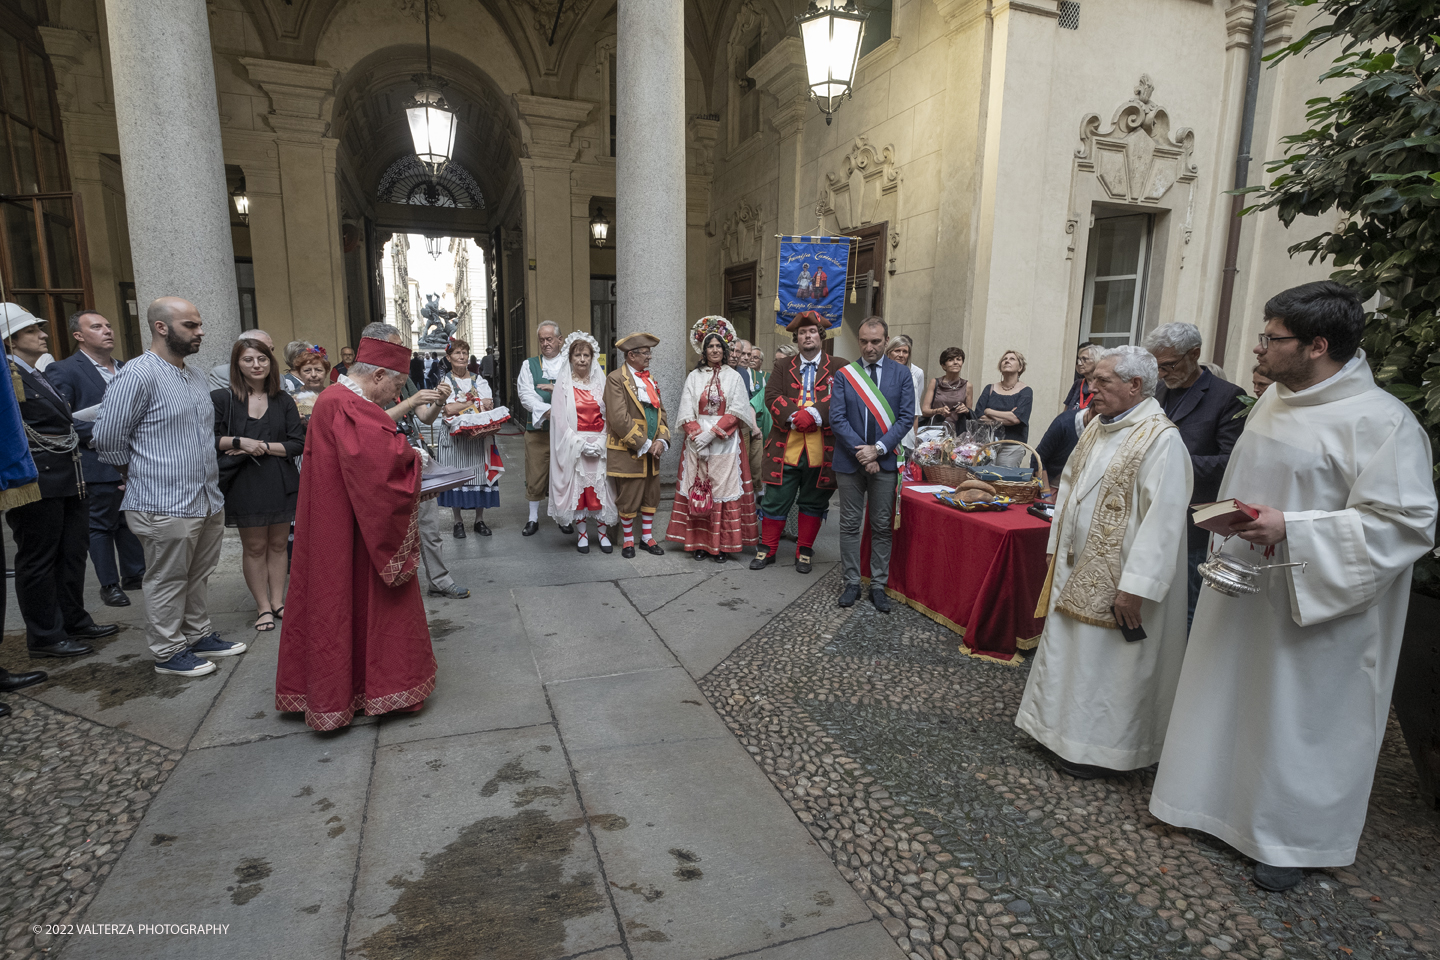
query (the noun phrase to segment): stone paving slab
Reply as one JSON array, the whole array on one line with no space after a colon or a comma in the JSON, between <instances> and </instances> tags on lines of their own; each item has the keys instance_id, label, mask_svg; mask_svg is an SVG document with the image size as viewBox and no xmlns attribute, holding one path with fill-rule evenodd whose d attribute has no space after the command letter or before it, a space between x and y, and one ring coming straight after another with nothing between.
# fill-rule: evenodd
<instances>
[{"instance_id":1,"label":"stone paving slab","mask_svg":"<svg viewBox=\"0 0 1440 960\"><path fill-rule=\"evenodd\" d=\"M241 956L338 957L358 850L375 736L373 727L351 729L338 736L298 736L188 752L146 813L146 817L84 919L89 923L162 923L229 924L225 936L155 936L140 942L123 936L74 938L65 949L66 960L131 960L135 957L199 960Z\"/></svg>"},{"instance_id":2,"label":"stone paving slab","mask_svg":"<svg viewBox=\"0 0 1440 960\"><path fill-rule=\"evenodd\" d=\"M596 832L596 840L635 959L699 960L756 950L772 943L866 920L871 916L733 738L569 751L586 808L622 816L631 826L621 833Z\"/></svg>"},{"instance_id":3,"label":"stone paving slab","mask_svg":"<svg viewBox=\"0 0 1440 960\"><path fill-rule=\"evenodd\" d=\"M509 599L489 604L473 600L450 602L429 620L433 646L438 665L436 688L418 714L397 714L380 719L380 745L387 745L406 741L549 723L551 719L533 656L524 642L519 613Z\"/></svg>"},{"instance_id":4,"label":"stone paving slab","mask_svg":"<svg viewBox=\"0 0 1440 960\"><path fill-rule=\"evenodd\" d=\"M709 579L717 571L713 565L694 564L699 572L689 572L623 579L619 582L621 587L639 612L647 616L676 598Z\"/></svg>"},{"instance_id":5,"label":"stone paving slab","mask_svg":"<svg viewBox=\"0 0 1440 960\"><path fill-rule=\"evenodd\" d=\"M745 955L748 960L903 960L904 956L880 925L873 923L861 923L821 933L814 936L792 941Z\"/></svg>"},{"instance_id":6,"label":"stone paving slab","mask_svg":"<svg viewBox=\"0 0 1440 960\"><path fill-rule=\"evenodd\" d=\"M565 757L554 729L548 724L523 730L464 735L382 747L377 751L366 822L385 825L384 831L368 831L358 871L346 956L378 960L417 958L416 945L424 943L423 956L437 960L475 956L477 947L498 957L558 958L622 942L591 840L587 820L574 793ZM600 832L627 831L626 822L603 813L592 813L588 822Z\"/></svg>"},{"instance_id":7,"label":"stone paving slab","mask_svg":"<svg viewBox=\"0 0 1440 960\"><path fill-rule=\"evenodd\" d=\"M308 730L300 713L279 713L275 708L275 684L282 626L264 635L251 630L250 648L242 656L229 658L234 667L190 745L193 750L302 733Z\"/></svg>"},{"instance_id":8,"label":"stone paving slab","mask_svg":"<svg viewBox=\"0 0 1440 960\"><path fill-rule=\"evenodd\" d=\"M836 564L816 562L811 574L799 574L783 561L763 571L750 571L747 564L732 561L717 567L718 571L702 583L649 614L647 620L693 677L701 677L708 673L738 646L825 575Z\"/></svg>"},{"instance_id":9,"label":"stone paving slab","mask_svg":"<svg viewBox=\"0 0 1440 960\"><path fill-rule=\"evenodd\" d=\"M676 660L617 586L612 581L570 585L560 594L550 588L524 588L511 591L542 680L547 683L584 677L612 675L637 670L672 666Z\"/></svg>"},{"instance_id":10,"label":"stone paving slab","mask_svg":"<svg viewBox=\"0 0 1440 960\"><path fill-rule=\"evenodd\" d=\"M184 747L199 726L241 656L216 659L217 672L201 678L178 678L157 674L141 626L125 623L117 635L90 642L97 652L77 658L33 660L26 655L23 628L7 635L0 649L0 666L14 672L40 669L50 674L45 684L24 689L25 696L172 748ZM218 629L232 629L239 615L221 614L212 619Z\"/></svg>"},{"instance_id":11,"label":"stone paving slab","mask_svg":"<svg viewBox=\"0 0 1440 960\"><path fill-rule=\"evenodd\" d=\"M557 722L570 752L707 738L729 738L729 731L706 702L697 685L679 666L604 677L588 678L550 684L547 689Z\"/></svg>"}]
</instances>

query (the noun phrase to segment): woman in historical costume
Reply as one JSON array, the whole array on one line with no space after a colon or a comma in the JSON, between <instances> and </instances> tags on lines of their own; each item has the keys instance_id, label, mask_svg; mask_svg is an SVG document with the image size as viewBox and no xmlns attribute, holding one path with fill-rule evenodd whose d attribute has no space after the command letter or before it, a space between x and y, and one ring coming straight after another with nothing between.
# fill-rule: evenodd
<instances>
[{"instance_id":1,"label":"woman in historical costume","mask_svg":"<svg viewBox=\"0 0 1440 960\"><path fill-rule=\"evenodd\" d=\"M599 350L597 341L587 333L576 331L569 335L561 346L568 363L554 385L550 416L549 515L563 526L573 523L578 533L577 551L587 555L590 550L586 518L595 517L600 550L608 555L613 549L606 530L618 520L618 512L606 478L606 428L603 403L605 376L594 362Z\"/></svg>"},{"instance_id":2,"label":"woman in historical costume","mask_svg":"<svg viewBox=\"0 0 1440 960\"><path fill-rule=\"evenodd\" d=\"M445 466L475 468L476 477L473 483L440 494L437 499L438 506L452 508L454 520L453 537L460 540L466 537L462 511L468 509L475 510L474 532L482 536L491 536L491 531L483 519L484 509L499 507L498 481L504 469L492 435L452 435L447 428L437 431L439 460ZM437 381L450 384L450 399L444 409L444 418L451 418L469 410L481 411L494 409L493 393L484 378L470 372L468 366L470 347L464 339L452 338L446 347L444 364Z\"/></svg>"},{"instance_id":3,"label":"woman in historical costume","mask_svg":"<svg viewBox=\"0 0 1440 960\"><path fill-rule=\"evenodd\" d=\"M727 553L738 553L744 545L759 542L747 443L760 441L761 436L744 382L729 365L729 351L737 339L733 326L721 316L705 316L695 323L690 336L692 348L701 356L696 368L687 376L681 396L678 423L685 433L683 455L667 539L681 543L701 561L708 555L716 562L725 562ZM699 499L708 499L713 507L706 515L693 512L692 490ZM704 488L708 483L709 496L704 498Z\"/></svg>"}]
</instances>

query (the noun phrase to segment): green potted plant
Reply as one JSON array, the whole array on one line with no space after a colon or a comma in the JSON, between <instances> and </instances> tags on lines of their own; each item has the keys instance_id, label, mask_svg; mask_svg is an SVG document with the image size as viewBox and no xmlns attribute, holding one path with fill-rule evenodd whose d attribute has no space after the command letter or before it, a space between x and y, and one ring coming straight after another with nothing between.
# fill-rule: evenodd
<instances>
[{"instance_id":1,"label":"green potted plant","mask_svg":"<svg viewBox=\"0 0 1440 960\"><path fill-rule=\"evenodd\" d=\"M1309 101L1309 129L1284 139L1288 153L1267 168L1275 177L1268 186L1252 187L1260 202L1244 212L1274 210L1287 228L1298 217L1340 212L1340 225L1289 247L1292 255L1303 253L1333 263L1332 279L1356 289L1366 299L1379 295L1378 306L1368 316L1363 344L1378 383L1409 406L1428 432L1433 452L1440 451L1440 279L1440 34L1440 3L1435 0L1291 0L1298 6L1316 7L1330 19L1271 56L1272 62L1328 46L1337 53L1322 75L1325 94ZM1440 634L1440 559L1432 552L1416 564L1409 612L1393 701L1428 799L1440 807Z\"/></svg>"}]
</instances>

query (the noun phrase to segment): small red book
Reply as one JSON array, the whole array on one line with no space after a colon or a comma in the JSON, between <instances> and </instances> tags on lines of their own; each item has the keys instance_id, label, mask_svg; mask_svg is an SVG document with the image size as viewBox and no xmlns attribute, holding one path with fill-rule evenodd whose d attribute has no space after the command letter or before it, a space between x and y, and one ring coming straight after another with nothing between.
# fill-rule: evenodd
<instances>
[{"instance_id":1,"label":"small red book","mask_svg":"<svg viewBox=\"0 0 1440 960\"><path fill-rule=\"evenodd\" d=\"M1258 518L1258 510L1236 499L1229 499L1213 503L1192 505L1192 519L1195 525L1214 533L1227 537L1232 536L1237 525Z\"/></svg>"}]
</instances>

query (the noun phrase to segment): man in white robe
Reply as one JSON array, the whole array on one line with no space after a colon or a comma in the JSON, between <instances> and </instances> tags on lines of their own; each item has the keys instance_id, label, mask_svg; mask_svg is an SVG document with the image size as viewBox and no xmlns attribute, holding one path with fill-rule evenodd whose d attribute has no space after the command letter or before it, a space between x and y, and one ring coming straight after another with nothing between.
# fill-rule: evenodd
<instances>
[{"instance_id":1,"label":"man in white robe","mask_svg":"<svg viewBox=\"0 0 1440 960\"><path fill-rule=\"evenodd\" d=\"M1187 611L1185 535L1192 482L1191 459L1182 438L1153 397L1158 375L1157 360L1141 348L1126 345L1103 353L1095 369L1092 408L1096 413L1063 471L1047 552L1052 556L1049 595L1041 600L1047 617L1015 723L1059 756L1060 770L1087 779L1148 766L1159 759L1184 653ZM1145 639L1128 643L1119 626L1143 628Z\"/></svg>"},{"instance_id":2,"label":"man in white robe","mask_svg":"<svg viewBox=\"0 0 1440 960\"><path fill-rule=\"evenodd\" d=\"M1253 406L1218 493L1260 509L1260 515L1220 549L1258 564L1305 561L1308 567L1262 571L1257 594L1230 598L1206 586L1201 595L1149 809L1165 822L1209 832L1255 860L1256 883L1270 890L1287 889L1300 881L1303 867L1342 866L1353 863L1385 728L1406 615L1412 564L1433 546L1437 507L1428 437L1405 405L1376 386L1360 345L1364 309L1351 290L1324 280L1285 291L1266 303L1258 370L1276 382Z\"/></svg>"}]
</instances>

